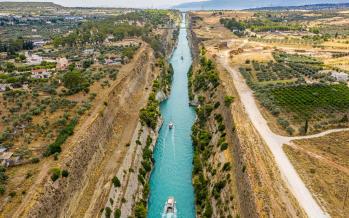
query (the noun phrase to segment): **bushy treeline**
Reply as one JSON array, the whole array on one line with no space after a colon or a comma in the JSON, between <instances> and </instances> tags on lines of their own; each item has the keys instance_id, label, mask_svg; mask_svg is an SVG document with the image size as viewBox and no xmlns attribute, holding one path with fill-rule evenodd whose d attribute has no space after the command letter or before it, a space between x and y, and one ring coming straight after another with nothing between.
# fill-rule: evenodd
<instances>
[{"instance_id":1,"label":"bushy treeline","mask_svg":"<svg viewBox=\"0 0 349 218\"><path fill-rule=\"evenodd\" d=\"M32 41L30 40L26 40L20 37L16 39L11 39L7 41L2 41L0 38L0 52L6 52L10 55L14 55L17 52L23 50L30 50L34 48L34 45Z\"/></svg>"},{"instance_id":2,"label":"bushy treeline","mask_svg":"<svg viewBox=\"0 0 349 218\"><path fill-rule=\"evenodd\" d=\"M219 80L218 75L213 62L212 61L212 60L206 58L205 54L205 50L204 49L200 52L202 53L200 59L200 68L196 74L195 78L191 81L192 86L194 92L201 90L207 90L215 88L219 85Z\"/></svg>"},{"instance_id":3,"label":"bushy treeline","mask_svg":"<svg viewBox=\"0 0 349 218\"><path fill-rule=\"evenodd\" d=\"M226 129L223 118L218 109L223 105L229 108L234 98L231 96L225 96L223 102L213 100L216 89L220 82L214 63L205 56L205 49L201 48L200 60L198 68L194 73L191 67L188 74L190 95L191 100L197 98L199 106L196 109L197 119L192 128L192 134L191 134L194 150L192 178L195 195L196 212L198 217L203 217L208 218L216 216L226 217L227 213L229 218L232 214L223 209L225 204L229 204L232 198L223 199L221 194L223 190L230 181L229 171L231 167L230 162L224 163L224 167L219 161L210 161L216 153L215 146L219 147L218 152L222 152L228 148L228 144L226 138ZM215 123L213 126L209 124L213 118ZM215 141L216 136L218 136L218 142ZM215 208L213 208L213 202L215 202ZM226 196L233 194L229 193Z\"/></svg>"},{"instance_id":4,"label":"bushy treeline","mask_svg":"<svg viewBox=\"0 0 349 218\"><path fill-rule=\"evenodd\" d=\"M237 35L242 35L244 30L246 29L246 27L244 23L240 21L238 21L234 18L230 19L226 18L221 18L220 21L221 25L222 24L227 28L233 32Z\"/></svg>"},{"instance_id":5,"label":"bushy treeline","mask_svg":"<svg viewBox=\"0 0 349 218\"><path fill-rule=\"evenodd\" d=\"M247 29L251 29L249 30L257 32L276 31L286 31L297 30L301 30L303 29L301 25L294 23L289 23L278 21L273 21L269 19L252 19L244 21L238 21L234 18L228 19L230 18L222 18L221 20L220 18L220 23L224 25L225 27L229 29L237 35L241 36L242 35L244 30Z\"/></svg>"},{"instance_id":6,"label":"bushy treeline","mask_svg":"<svg viewBox=\"0 0 349 218\"><path fill-rule=\"evenodd\" d=\"M169 23L173 23L174 22L170 19L169 12L168 10L142 10L134 12L133 12L121 15L118 16L118 19L123 20L132 21L147 22L153 25L164 25Z\"/></svg>"},{"instance_id":7,"label":"bushy treeline","mask_svg":"<svg viewBox=\"0 0 349 218\"><path fill-rule=\"evenodd\" d=\"M48 146L48 147L45 153L44 152L44 156L49 156L56 153L60 153L62 150L62 148L61 147L68 138L70 136L74 133L74 129L78 122L78 118L76 117L74 117L67 126L63 129L61 131L54 142Z\"/></svg>"},{"instance_id":8,"label":"bushy treeline","mask_svg":"<svg viewBox=\"0 0 349 218\"><path fill-rule=\"evenodd\" d=\"M149 127L155 130L155 129L157 125L158 118L160 115L159 107L159 103L156 99L155 95L156 95L154 91L149 97L148 100L147 106L140 111L140 117L141 121Z\"/></svg>"}]
</instances>

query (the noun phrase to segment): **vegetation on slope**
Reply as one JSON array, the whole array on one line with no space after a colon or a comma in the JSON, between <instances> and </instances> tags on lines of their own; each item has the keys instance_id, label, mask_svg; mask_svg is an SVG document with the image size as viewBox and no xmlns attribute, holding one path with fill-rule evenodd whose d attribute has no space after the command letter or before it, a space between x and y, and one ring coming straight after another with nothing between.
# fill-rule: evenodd
<instances>
[{"instance_id":1,"label":"vegetation on slope","mask_svg":"<svg viewBox=\"0 0 349 218\"><path fill-rule=\"evenodd\" d=\"M199 67L194 73L191 68L189 74L189 88L192 98L198 98L199 105L196 109L197 117L198 118L192 128L192 138L194 150L193 165L193 183L195 194L195 200L197 216L202 217L226 216L231 217L233 208L225 209L226 205L232 206L232 193L222 191L226 188L228 189L231 179L229 171L231 168L230 162L222 163L219 161L211 161L216 160L218 153L223 152L229 147L226 141L226 129L222 115L218 112L218 108L222 107L220 101L214 102L214 95L220 82L216 69L212 61L205 57L205 50L202 48L201 53ZM225 96L224 105L228 108L234 99L230 96ZM209 124L213 119L214 127ZM228 199L224 199L228 196Z\"/></svg>"}]
</instances>

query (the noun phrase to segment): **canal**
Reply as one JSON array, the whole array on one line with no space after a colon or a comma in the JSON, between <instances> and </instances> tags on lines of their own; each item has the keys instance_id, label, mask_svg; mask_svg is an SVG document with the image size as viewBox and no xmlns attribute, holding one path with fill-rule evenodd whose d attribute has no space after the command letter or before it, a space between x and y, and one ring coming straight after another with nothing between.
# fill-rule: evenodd
<instances>
[{"instance_id":1,"label":"canal","mask_svg":"<svg viewBox=\"0 0 349 218\"><path fill-rule=\"evenodd\" d=\"M170 61L173 65L174 73L170 97L160 105L161 114L164 121L162 128L160 130L158 139L155 147L153 156L155 161L155 166L152 172L150 180L150 194L148 206L148 218L157 218L162 216L165 203L169 196L173 196L176 200L177 214L178 218L195 218L194 191L192 184L192 165L193 151L191 137L191 128L195 120L195 109L189 106L187 73L192 63L192 58L187 35L185 14L183 14L179 35L177 48L175 49ZM173 128L169 129L169 122L174 124Z\"/></svg>"}]
</instances>

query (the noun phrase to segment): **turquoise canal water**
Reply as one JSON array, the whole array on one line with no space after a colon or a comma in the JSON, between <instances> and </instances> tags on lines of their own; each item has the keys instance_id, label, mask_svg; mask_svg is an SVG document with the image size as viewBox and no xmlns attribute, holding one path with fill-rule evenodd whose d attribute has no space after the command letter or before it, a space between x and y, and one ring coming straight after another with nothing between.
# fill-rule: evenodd
<instances>
[{"instance_id":1,"label":"turquoise canal water","mask_svg":"<svg viewBox=\"0 0 349 218\"><path fill-rule=\"evenodd\" d=\"M188 218L195 217L194 196L194 192L192 184L192 165L193 151L191 137L191 128L195 119L195 110L189 106L187 74L192 62L192 59L185 26L185 15L183 15L177 48L174 51L171 60L174 70L174 74L171 91L171 94L167 100L161 103L160 108L164 123L160 130L159 135L154 151L155 166L152 172L150 180L150 196L148 206L148 218L161 218L164 207L166 201L169 196L174 196L176 202L178 218ZM173 129L169 129L168 125L171 121L174 125Z\"/></svg>"}]
</instances>

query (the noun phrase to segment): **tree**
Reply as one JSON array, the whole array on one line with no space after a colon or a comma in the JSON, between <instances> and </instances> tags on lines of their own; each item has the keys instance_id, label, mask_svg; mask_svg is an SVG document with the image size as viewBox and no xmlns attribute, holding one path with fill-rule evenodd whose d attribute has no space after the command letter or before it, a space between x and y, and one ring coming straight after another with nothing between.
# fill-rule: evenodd
<instances>
[{"instance_id":1,"label":"tree","mask_svg":"<svg viewBox=\"0 0 349 218\"><path fill-rule=\"evenodd\" d=\"M91 59L87 59L89 60L84 60L83 63L83 67L84 69L88 68L93 64L93 60Z\"/></svg>"},{"instance_id":2,"label":"tree","mask_svg":"<svg viewBox=\"0 0 349 218\"><path fill-rule=\"evenodd\" d=\"M70 90L72 94L76 93L87 88L88 87L88 83L86 81L82 76L82 75L79 71L75 70L69 72L64 75L63 80L64 86Z\"/></svg>"}]
</instances>

